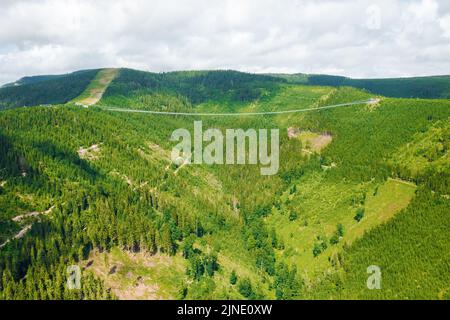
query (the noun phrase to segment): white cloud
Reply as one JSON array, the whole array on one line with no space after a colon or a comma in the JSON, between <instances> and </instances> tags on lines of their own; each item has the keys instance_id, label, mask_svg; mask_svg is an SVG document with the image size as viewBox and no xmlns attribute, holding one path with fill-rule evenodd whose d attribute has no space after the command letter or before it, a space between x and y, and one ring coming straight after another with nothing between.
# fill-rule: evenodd
<instances>
[{"instance_id":1,"label":"white cloud","mask_svg":"<svg viewBox=\"0 0 450 320\"><path fill-rule=\"evenodd\" d=\"M204 0L177 1L169 0L130 0L126 1L112 0L19 0L0 2L0 83L14 80L24 75L66 72L80 69L110 66L135 68L154 71L227 68L255 72L289 72L334 73L358 77L374 77L424 75L450 73L449 43L450 31L450 6L448 0L380 0L375 3L371 0L285 0L228 0L215 2ZM380 12L379 22L367 15Z\"/></svg>"},{"instance_id":2,"label":"white cloud","mask_svg":"<svg viewBox=\"0 0 450 320\"><path fill-rule=\"evenodd\" d=\"M450 38L450 14L448 14L441 18L439 22L440 22L440 25L444 33L444 36L448 38Z\"/></svg>"}]
</instances>

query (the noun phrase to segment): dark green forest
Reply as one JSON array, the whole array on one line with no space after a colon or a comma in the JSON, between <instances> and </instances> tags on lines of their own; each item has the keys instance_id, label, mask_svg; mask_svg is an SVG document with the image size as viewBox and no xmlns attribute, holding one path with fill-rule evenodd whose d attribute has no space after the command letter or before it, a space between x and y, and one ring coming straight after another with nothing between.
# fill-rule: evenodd
<instances>
[{"instance_id":1,"label":"dark green forest","mask_svg":"<svg viewBox=\"0 0 450 320\"><path fill-rule=\"evenodd\" d=\"M20 81L18 81L18 85L11 85L0 88L0 110L26 106L30 106L56 104L66 103L79 95L87 86L96 75L99 70L88 70L71 73L67 75L35 77L24 78Z\"/></svg>"},{"instance_id":2,"label":"dark green forest","mask_svg":"<svg viewBox=\"0 0 450 320\"><path fill-rule=\"evenodd\" d=\"M144 72L128 69L123 69L116 80L108 88L103 98L122 96L128 97L132 95L143 91L147 93L163 93L175 95L186 98L192 104L197 104L211 100L218 101L246 102L257 99L275 90L278 84L286 81L275 77L262 75L256 75L234 71L201 71L158 73L152 73Z\"/></svg>"},{"instance_id":3,"label":"dark green forest","mask_svg":"<svg viewBox=\"0 0 450 320\"><path fill-rule=\"evenodd\" d=\"M373 79L354 79L342 76L324 75L308 75L301 74L297 75L273 75L284 79L289 82L298 84L322 86L345 87L345 86L358 88L366 90L372 93L388 97L401 98L443 99L450 99L450 76L439 76L421 77L399 78Z\"/></svg>"}]
</instances>

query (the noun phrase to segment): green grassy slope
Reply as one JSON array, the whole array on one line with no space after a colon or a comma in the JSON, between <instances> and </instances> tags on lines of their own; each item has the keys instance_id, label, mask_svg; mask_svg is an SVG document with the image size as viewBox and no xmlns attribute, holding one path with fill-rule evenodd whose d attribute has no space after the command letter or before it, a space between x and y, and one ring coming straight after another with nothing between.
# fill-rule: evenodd
<instances>
[{"instance_id":1,"label":"green grassy slope","mask_svg":"<svg viewBox=\"0 0 450 320\"><path fill-rule=\"evenodd\" d=\"M449 165L450 133L449 119L444 119L437 122L427 130L417 133L411 141L396 152L392 160L392 165L397 167L405 176L417 179L426 174L433 172L436 174L445 174ZM448 190L449 186L447 185L443 187Z\"/></svg>"},{"instance_id":2,"label":"green grassy slope","mask_svg":"<svg viewBox=\"0 0 450 320\"><path fill-rule=\"evenodd\" d=\"M323 125L346 141L340 144L338 138L324 153L325 161L338 163L328 173L332 179L376 181L384 176L397 176L414 182L420 185L412 202L392 219L373 229L353 244L340 256L332 274L327 276L319 285L312 287L304 293L306 297L353 299L448 299L448 277L449 273L448 254L450 246L445 230L448 226L448 195L450 191L448 184L448 178L450 171L446 132L450 129L448 100L433 101L423 100L385 99L375 108L362 110L345 119L337 114L344 110L333 111L317 120ZM366 269L372 265L380 266L382 273L382 290L368 290L366 284L368 276ZM397 205L400 201L400 195L392 193ZM381 186L375 189L378 197L381 190ZM366 199L366 216L370 199ZM405 189L409 186L408 182L403 182Z\"/></svg>"},{"instance_id":3,"label":"green grassy slope","mask_svg":"<svg viewBox=\"0 0 450 320\"><path fill-rule=\"evenodd\" d=\"M97 103L102 97L104 93L110 84L120 71L120 69L109 68L100 70L95 77L81 94L71 101L71 102L82 105L89 106Z\"/></svg>"},{"instance_id":4,"label":"green grassy slope","mask_svg":"<svg viewBox=\"0 0 450 320\"><path fill-rule=\"evenodd\" d=\"M447 180L449 159L446 146L446 131L449 127L449 101L412 100L400 99L382 99L378 105L327 110L301 116L297 123L291 120L291 125L318 133L326 132L332 135L333 141L322 153L319 160L325 171L315 175L306 175L294 181L295 189L289 188L274 209L273 215L268 218L269 224L273 226L285 240L284 249L279 252L280 258L297 264L310 286L303 293L303 297L321 297L362 298L366 297L391 298L396 295L400 298L422 297L437 298L436 292L445 289L445 282L439 274L448 274L444 258L434 252L450 249L450 244L441 234L435 239L439 245L435 250L431 241L417 237L412 240L393 234L388 238L388 233L398 229L403 233L412 228L422 235L428 232L423 220L410 217L408 223L399 222L406 218L388 222L389 227L381 227L372 233L384 232L384 239L375 241L367 236L362 237L361 241L374 250L350 245L352 255L336 250L340 246L348 248L356 232L364 231L364 224L370 224L369 229L380 223L387 222L382 217L389 213L394 214L407 206L406 212L421 211L424 215L429 209L430 221L440 233L447 218L442 216L443 204L439 204L448 194ZM413 295L406 286L404 291L399 287L401 282L387 284L386 289L372 294L366 292L358 294L357 288L365 288L365 280L356 286L356 282L348 282L344 295L326 293L314 285L314 274L320 274L324 271L342 273L349 278L359 267L358 280L367 279L367 274L360 261L349 266L347 262L354 255L369 260L375 251L383 259L397 265L399 269L413 269L417 260L397 259L386 249L390 240L397 241L404 250L414 251L413 241L419 246L423 247L421 260L429 266L436 264L436 270L416 275L415 281L421 282L424 289L416 291ZM418 209L415 201L408 206L414 190L408 183L383 182L388 176L397 176L419 183L428 193L432 190L442 195L428 200ZM352 89L341 89L329 96L328 103L361 98L361 93ZM428 164L420 173L412 176L409 170L399 169L403 166L421 166L422 160L410 159L411 155L423 157ZM343 224L345 232L342 240L336 246L330 243L337 224ZM357 224L353 218L359 206L365 208L365 217ZM328 246L315 258L313 254L314 246L323 243L324 238ZM336 280L332 286L341 286L341 282ZM424 189L420 188L419 194L422 200ZM440 219L433 220L433 214ZM427 159L432 156L433 162ZM426 291L434 286L434 290Z\"/></svg>"},{"instance_id":5,"label":"green grassy slope","mask_svg":"<svg viewBox=\"0 0 450 320\"><path fill-rule=\"evenodd\" d=\"M368 233L351 247L345 254L345 260L343 269L325 279L320 285L312 289L309 294L314 298L365 299L449 299L449 246L447 234L449 226L450 210L449 201L438 194L434 194L426 190L420 190L415 199L408 208L392 220ZM368 277L367 268L373 264L381 268L381 290L369 290L366 285Z\"/></svg>"}]
</instances>

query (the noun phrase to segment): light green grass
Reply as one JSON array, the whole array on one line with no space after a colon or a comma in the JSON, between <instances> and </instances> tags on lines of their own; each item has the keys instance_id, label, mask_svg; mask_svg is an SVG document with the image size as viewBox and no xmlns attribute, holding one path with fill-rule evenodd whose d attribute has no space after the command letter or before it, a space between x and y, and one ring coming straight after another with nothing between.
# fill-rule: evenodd
<instances>
[{"instance_id":1,"label":"light green grass","mask_svg":"<svg viewBox=\"0 0 450 320\"><path fill-rule=\"evenodd\" d=\"M119 73L119 69L103 69L98 72L96 76L82 94L76 98L71 101L71 103L77 103L88 106L95 104L99 101L109 85Z\"/></svg>"},{"instance_id":2,"label":"light green grass","mask_svg":"<svg viewBox=\"0 0 450 320\"><path fill-rule=\"evenodd\" d=\"M425 132L416 134L411 142L405 145L397 151L392 162L393 163L408 170L408 171L412 177L416 177L427 170L433 169L439 171L444 170L446 166L450 166L450 157L448 152L450 148L450 119L444 119L446 120L439 121L432 127Z\"/></svg>"},{"instance_id":3,"label":"light green grass","mask_svg":"<svg viewBox=\"0 0 450 320\"><path fill-rule=\"evenodd\" d=\"M273 208L273 214L267 218L267 223L276 229L279 236L285 242L285 249L277 253L285 261L296 266L307 283L312 279L316 279L328 271L333 270L329 258L342 250L343 246L351 244L354 240L362 236L368 230L388 220L399 211L407 206L414 195L415 186L392 180L386 182L379 186L375 195L376 184L371 182L363 184L342 183L331 183L326 180L324 174L314 173L297 182L297 192L291 195L285 193L282 197L283 203L280 210ZM335 231L338 223L344 225L345 235L336 246L328 243L328 248L315 258L312 252L314 244L317 240L317 236L324 236L329 240ZM354 218L358 206L365 207L365 217L358 223ZM359 196L366 194L365 205L358 204L354 205L352 199ZM296 211L298 215L297 221L289 221L289 211Z\"/></svg>"}]
</instances>

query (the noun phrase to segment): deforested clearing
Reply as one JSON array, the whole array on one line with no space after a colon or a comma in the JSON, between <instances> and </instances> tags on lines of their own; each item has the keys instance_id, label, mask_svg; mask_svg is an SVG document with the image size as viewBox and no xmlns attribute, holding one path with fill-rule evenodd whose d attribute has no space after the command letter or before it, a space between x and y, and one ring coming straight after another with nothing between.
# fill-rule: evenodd
<instances>
[{"instance_id":1,"label":"deforested clearing","mask_svg":"<svg viewBox=\"0 0 450 320\"><path fill-rule=\"evenodd\" d=\"M331 133L317 133L307 130L303 130L295 128L290 127L288 130L288 136L290 139L295 138L299 139L302 143L302 147L303 147L302 151L306 153L319 153L331 143L333 139Z\"/></svg>"},{"instance_id":2,"label":"deforested clearing","mask_svg":"<svg viewBox=\"0 0 450 320\"><path fill-rule=\"evenodd\" d=\"M92 81L83 93L78 97L71 102L73 102L78 105L86 106L90 106L95 104L99 101L109 85L117 75L119 73L119 69L103 69L98 72L97 76L92 80Z\"/></svg>"}]
</instances>

